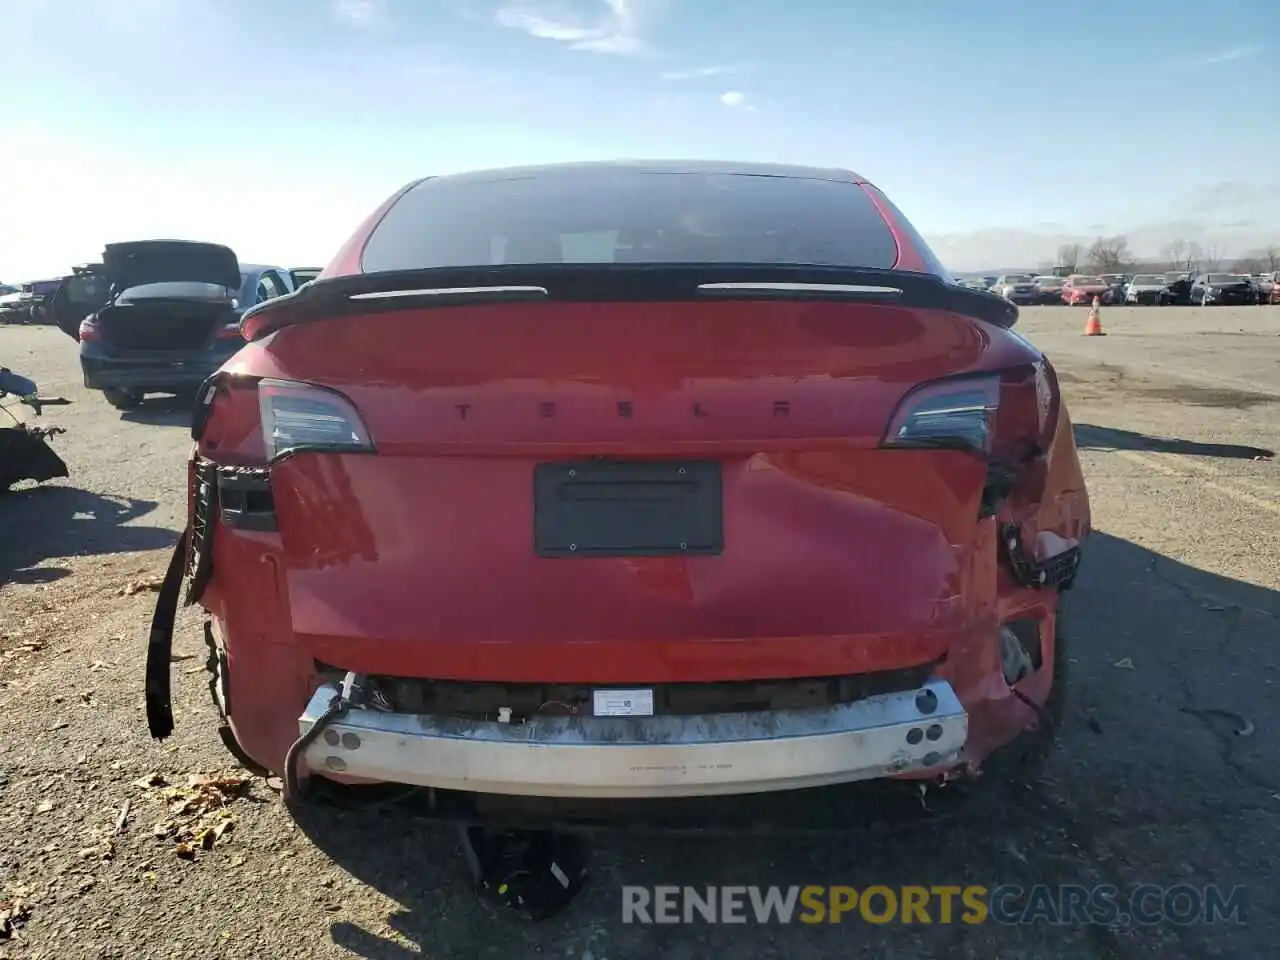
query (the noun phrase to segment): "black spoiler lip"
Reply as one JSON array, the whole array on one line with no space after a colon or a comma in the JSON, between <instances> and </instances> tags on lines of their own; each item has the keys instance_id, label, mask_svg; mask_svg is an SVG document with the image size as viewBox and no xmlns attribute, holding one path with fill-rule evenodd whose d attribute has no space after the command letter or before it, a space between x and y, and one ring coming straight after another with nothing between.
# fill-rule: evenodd
<instances>
[{"instance_id":1,"label":"black spoiler lip","mask_svg":"<svg viewBox=\"0 0 1280 960\"><path fill-rule=\"evenodd\" d=\"M915 308L947 310L1009 330L1019 317L1017 306L989 292L972 290L931 274L895 270L813 265L695 263L659 264L574 263L570 264L513 264L392 271L316 279L294 293L269 300L243 313L240 330L248 342L260 340L282 327L311 320L360 313L524 300L576 302L661 302L724 299L749 300L770 299L878 302Z\"/></svg>"}]
</instances>

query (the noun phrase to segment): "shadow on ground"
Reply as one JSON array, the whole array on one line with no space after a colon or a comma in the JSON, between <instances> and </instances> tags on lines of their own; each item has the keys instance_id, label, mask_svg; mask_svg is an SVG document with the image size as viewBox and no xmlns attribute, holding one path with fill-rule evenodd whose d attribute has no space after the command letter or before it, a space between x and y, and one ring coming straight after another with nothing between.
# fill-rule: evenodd
<instances>
[{"instance_id":1,"label":"shadow on ground","mask_svg":"<svg viewBox=\"0 0 1280 960\"><path fill-rule=\"evenodd\" d=\"M123 411L119 418L123 421L156 426L191 427L195 403L191 397L180 396L147 397L138 407Z\"/></svg>"},{"instance_id":2,"label":"shadow on ground","mask_svg":"<svg viewBox=\"0 0 1280 960\"><path fill-rule=\"evenodd\" d=\"M0 498L0 587L6 584L50 582L70 573L63 567L37 567L46 558L109 554L150 550L173 546L177 532L162 528L127 525L155 509L155 501L107 497L74 487L46 485L13 491Z\"/></svg>"},{"instance_id":3,"label":"shadow on ground","mask_svg":"<svg viewBox=\"0 0 1280 960\"><path fill-rule=\"evenodd\" d=\"M1273 639L1280 620L1280 593L1192 568L1127 541L1096 533L1089 542L1078 586L1067 597L1070 611L1068 708L1058 747L1040 781L1008 790L987 782L963 804L932 800L924 812L917 796L903 797L897 812L869 817L845 808L847 829L807 838L604 835L590 839L591 880L567 910L537 925L481 902L473 895L454 829L429 819L415 802L355 811L312 805L298 811L299 826L337 864L402 906L386 919L391 935L336 921L332 940L357 956L378 960L431 956L757 957L1014 956L1267 956L1280 933L1280 900L1272 883L1274 839L1280 826L1280 747L1271 727L1280 656ZM1115 887L1117 905L1140 884L1248 886L1246 924L1025 923L943 923L935 900L931 923L873 925L852 912L842 923L641 925L622 923L623 885L887 885L1015 885L1006 907L1025 908L1036 884ZM1254 723L1259 735L1241 736L1241 719ZM723 799L709 809L734 810L740 802ZM799 805L797 823L816 822Z\"/></svg>"},{"instance_id":4,"label":"shadow on ground","mask_svg":"<svg viewBox=\"0 0 1280 960\"><path fill-rule=\"evenodd\" d=\"M1074 431L1077 446L1084 449L1141 451L1234 459L1271 459L1275 451L1244 445L1202 442L1183 439L1155 437L1131 431L1087 424L1075 424Z\"/></svg>"}]
</instances>

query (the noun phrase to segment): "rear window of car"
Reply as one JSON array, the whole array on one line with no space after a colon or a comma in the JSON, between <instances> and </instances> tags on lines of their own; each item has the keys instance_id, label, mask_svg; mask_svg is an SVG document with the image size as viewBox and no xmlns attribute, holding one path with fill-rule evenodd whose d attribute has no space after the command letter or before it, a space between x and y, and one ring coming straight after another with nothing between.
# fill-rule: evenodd
<instances>
[{"instance_id":1,"label":"rear window of car","mask_svg":"<svg viewBox=\"0 0 1280 960\"><path fill-rule=\"evenodd\" d=\"M517 263L765 263L830 265L890 269L898 259L895 240L870 198L853 182L733 173L665 172L609 168L512 175L490 179L428 179L411 188L391 207L367 241L361 263L366 272Z\"/></svg>"},{"instance_id":2,"label":"rear window of car","mask_svg":"<svg viewBox=\"0 0 1280 960\"><path fill-rule=\"evenodd\" d=\"M230 300L236 293L219 285L200 282L173 281L141 285L125 289L117 299L123 302L151 299L193 299Z\"/></svg>"}]
</instances>

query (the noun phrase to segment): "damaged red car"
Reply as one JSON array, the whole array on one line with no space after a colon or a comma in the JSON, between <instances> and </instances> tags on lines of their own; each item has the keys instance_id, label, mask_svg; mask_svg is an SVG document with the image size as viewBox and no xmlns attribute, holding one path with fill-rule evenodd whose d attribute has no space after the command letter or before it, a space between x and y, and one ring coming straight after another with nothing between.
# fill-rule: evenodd
<instances>
[{"instance_id":1,"label":"damaged red car","mask_svg":"<svg viewBox=\"0 0 1280 960\"><path fill-rule=\"evenodd\" d=\"M158 601L148 662L147 710L153 736L172 731L167 654L180 590L206 611L212 685L228 746L247 763L285 776L294 790L316 777L518 797L655 798L759 793L883 778L955 779L1046 731L1060 710L1066 658L1060 616L1090 525L1088 496L1053 365L1014 330L1019 311L1004 299L957 286L895 204L865 178L843 170L733 163L600 162L433 176L404 187L369 217L316 281L244 314L244 347L201 389L190 466L190 521Z\"/></svg>"}]
</instances>

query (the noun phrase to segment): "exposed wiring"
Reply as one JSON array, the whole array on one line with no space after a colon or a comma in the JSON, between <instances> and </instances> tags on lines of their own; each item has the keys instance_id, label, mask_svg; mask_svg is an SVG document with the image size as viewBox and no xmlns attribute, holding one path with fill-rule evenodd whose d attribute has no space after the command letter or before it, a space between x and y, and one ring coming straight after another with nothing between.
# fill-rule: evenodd
<instances>
[{"instance_id":1,"label":"exposed wiring","mask_svg":"<svg viewBox=\"0 0 1280 960\"><path fill-rule=\"evenodd\" d=\"M1035 713L1039 722L1050 740L1056 736L1056 729L1052 718L1048 712L1041 704L1037 703L1019 690L1011 686L1010 691Z\"/></svg>"},{"instance_id":2,"label":"exposed wiring","mask_svg":"<svg viewBox=\"0 0 1280 960\"><path fill-rule=\"evenodd\" d=\"M347 672L340 691L335 693L324 713L316 719L313 725L294 742L287 752L284 767L284 790L287 800L299 800L305 792L299 769L301 757L330 724L344 716L363 697L363 678L353 672Z\"/></svg>"}]
</instances>

